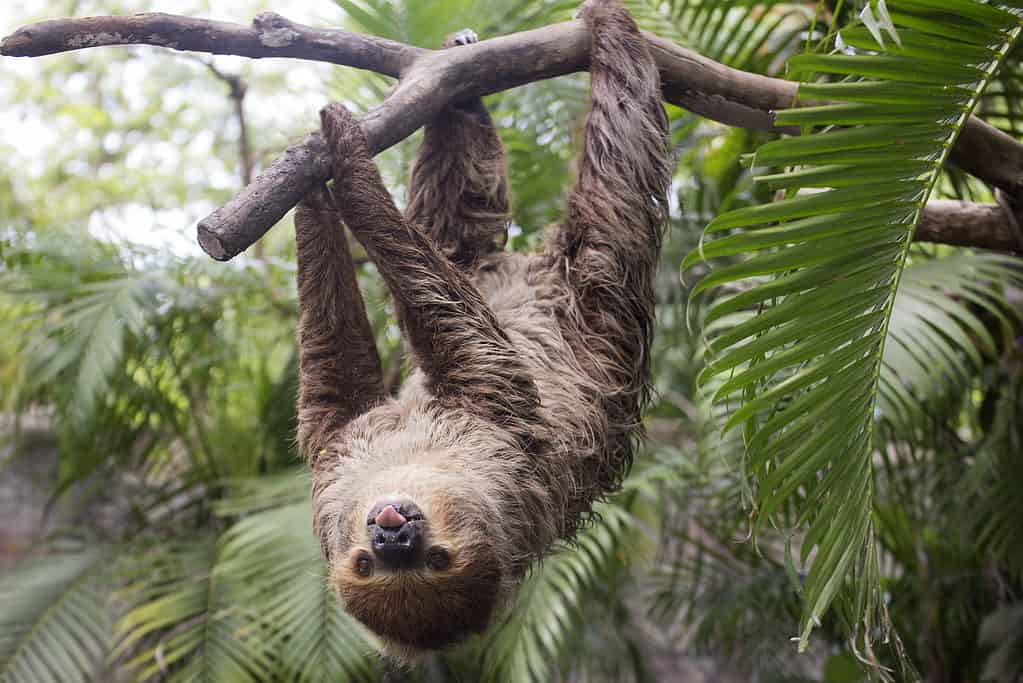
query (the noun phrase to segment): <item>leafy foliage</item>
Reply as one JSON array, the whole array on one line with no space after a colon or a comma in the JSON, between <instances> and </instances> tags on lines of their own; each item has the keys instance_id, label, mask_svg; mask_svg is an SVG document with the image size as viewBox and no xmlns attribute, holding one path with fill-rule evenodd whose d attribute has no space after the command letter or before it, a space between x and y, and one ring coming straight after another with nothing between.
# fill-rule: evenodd
<instances>
[{"instance_id":1,"label":"leafy foliage","mask_svg":"<svg viewBox=\"0 0 1023 683\"><path fill-rule=\"evenodd\" d=\"M0 579L0 681L7 683L73 682L95 680L103 671L111 637L110 609L107 601L103 576L110 558L110 550L101 546L84 549L66 548L62 551L28 563L17 571Z\"/></svg>"},{"instance_id":2,"label":"leafy foliage","mask_svg":"<svg viewBox=\"0 0 1023 683\"><path fill-rule=\"evenodd\" d=\"M311 511L307 499L258 512L233 525L221 538L176 543L152 549L132 567L123 596L132 606L118 623L119 643L115 654L137 652L124 665L141 681L172 670L171 680L264 680L325 681L370 679L375 668L370 638L341 608L325 581L319 547L309 530ZM292 477L296 483L309 484L304 478Z\"/></svg>"},{"instance_id":3,"label":"leafy foliage","mask_svg":"<svg viewBox=\"0 0 1023 683\"><path fill-rule=\"evenodd\" d=\"M1012 344L1013 317L1020 314L1006 305L1003 295L1006 288L1023 284L1016 260L1005 257L960 252L945 258L918 260L905 268L894 303L888 329L890 341L885 347L881 370L877 411L881 419L891 422L909 437L921 438L920 431L935 414L946 416L958 407L973 378L984 366L984 356L995 359L999 349ZM1009 337L995 340L992 329Z\"/></svg>"},{"instance_id":4,"label":"leafy foliage","mask_svg":"<svg viewBox=\"0 0 1023 683\"><path fill-rule=\"evenodd\" d=\"M230 265L92 238L88 228L140 203L154 222L180 204L191 218L230 192L237 131L219 85L211 95L192 77L206 67L160 53L88 51L17 82L16 94L40 121L54 120L61 144L41 147L47 160L0 179L0 397L14 414L47 416L61 448L55 494L81 501L130 493L123 519L112 529L84 519L94 543L44 544L42 558L0 578L0 681L41 680L509 680L685 680L688 658L697 655L739 680L859 680L854 661L866 653L898 672L899 652L867 638L866 607L880 599L909 659L929 675L972 680L1018 674L1018 597L1023 590L1020 509L1023 395L1018 260L962 250L910 247L911 230L929 193L991 201L987 189L942 164L966 115L991 83L978 111L1009 132L1016 132L1018 53L1016 3L934 0L795 3L773 0L626 0L641 25L720 61L756 73L802 75L801 108L779 113L779 123L804 128L792 139L727 128L670 107L678 165L671 231L658 283L654 380L660 394L646 417L650 440L621 494L600 507L600 519L533 572L514 606L489 634L412 672L391 671L375 656L373 638L337 606L309 525L308 478L294 469L294 251L287 224L270 235L264 254ZM516 208L510 249L534 247L544 226L560 217L586 101L584 75L544 82L487 98L507 148ZM510 2L341 0L347 27L433 48L450 32L470 25L485 37L570 19L578 3L543 0ZM359 273L389 379L400 383L403 356L386 294L371 265ZM386 78L339 68L325 88L359 109L387 96ZM399 198L416 140L381 156L384 177ZM283 75L264 79L253 68L253 98L295 97ZM168 172L144 153L169 144L188 148ZM128 97L131 67L160 73L145 82L145 105ZM689 300L673 273L682 261L698 292ZM800 658L787 640L798 632L812 655ZM187 97L159 97L178 82L188 82ZM268 131L268 157L288 136ZM687 317L704 322L705 343L687 326ZM801 544L803 567L790 558Z\"/></svg>"},{"instance_id":5,"label":"leafy foliage","mask_svg":"<svg viewBox=\"0 0 1023 683\"><path fill-rule=\"evenodd\" d=\"M694 285L692 296L728 283L747 283L745 290L715 302L705 317L706 325L753 307L757 314L733 326L716 328L707 344L712 357L702 377L729 376L714 391L714 401L739 400L723 429L742 427L746 444L746 468L757 484L757 519L800 529L801 563L814 559L802 588L805 602L799 645L805 649L811 630L837 596L845 597L846 618L872 633L881 599L871 514L873 491L871 428L891 317L913 230L950 146L993 72L1016 39L1020 26L1018 15L969 0L949 3L914 0L891 3L889 45L874 25L842 30L842 42L861 51L854 54L798 55L788 61L793 74L826 73L840 81L802 83L800 98L831 103L778 112L777 124L800 126L815 134L770 142L757 149L753 164L792 169L758 176L757 181L786 195L784 200L721 214L705 229L706 241L683 262L683 269L704 260L744 255L748 258L720 267ZM902 330L901 343L927 326ZM954 27L945 21L953 11L958 19ZM934 336L916 335L935 345Z\"/></svg>"}]
</instances>

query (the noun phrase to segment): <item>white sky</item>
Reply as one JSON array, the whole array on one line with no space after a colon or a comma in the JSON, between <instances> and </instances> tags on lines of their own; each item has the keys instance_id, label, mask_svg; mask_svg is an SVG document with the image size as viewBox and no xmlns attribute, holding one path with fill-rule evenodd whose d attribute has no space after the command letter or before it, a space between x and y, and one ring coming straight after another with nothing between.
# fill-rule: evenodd
<instances>
[{"instance_id":1,"label":"white sky","mask_svg":"<svg viewBox=\"0 0 1023 683\"><path fill-rule=\"evenodd\" d=\"M40 20L65 17L71 6L77 6L75 16L156 11L225 20L248 24L254 15L269 8L295 21L316 25L340 25L344 13L331 0L124 0L117 2L82 0L76 3L39 0L0 0L0 34L6 35L25 24ZM263 135L276 135L276 139L258 141L262 147L286 144L295 133L316 126L316 112L326 100L325 80L333 67L294 60L249 60L241 57L215 56L214 63L224 72L237 73L245 66L254 77L267 74L285 74L287 86L274 102L274 93L251 93L246 102L250 128ZM0 58L0 148L14 149L13 158L5 159L6 163L36 177L46 166L38 151L59 144L58 130L13 101L12 79L33 78L48 60L71 59L65 54L38 58ZM172 250L182 255L201 253L194 239L194 224L215 207L197 202L176 210L155 212L142 204L94 213L88 228L98 236L127 239ZM137 60L124 72L124 93L133 105L144 106L145 101L136 102L134 92L144 101L143 87L147 72L179 53L154 48L136 48L145 52L144 60ZM141 163L177 162L181 151L172 144L149 145ZM238 190L239 178L224 173L205 179L210 186ZM196 97L226 97L223 87L212 80L213 86L196 93ZM76 97L76 83L73 77L66 83L68 98ZM171 98L182 95L168 92L162 103L166 109L175 105ZM190 140L190 143L210 145L212 140Z\"/></svg>"}]
</instances>

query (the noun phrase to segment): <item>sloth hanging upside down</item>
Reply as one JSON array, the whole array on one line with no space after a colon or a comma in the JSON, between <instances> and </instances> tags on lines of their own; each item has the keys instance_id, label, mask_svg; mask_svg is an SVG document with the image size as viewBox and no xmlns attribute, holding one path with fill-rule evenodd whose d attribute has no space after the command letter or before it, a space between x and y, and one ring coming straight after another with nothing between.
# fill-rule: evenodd
<instances>
[{"instance_id":1,"label":"sloth hanging upside down","mask_svg":"<svg viewBox=\"0 0 1023 683\"><path fill-rule=\"evenodd\" d=\"M333 194L322 188L305 199L296 213L301 353L298 441L312 468L315 524L330 570L329 580L348 611L380 636L388 654L405 659L454 644L486 629L508 603L533 562L548 553L557 540L572 538L596 501L619 488L642 432L641 410L650 395L649 368L654 303L652 281L665 222L670 169L658 71L634 22L617 0L588 0L580 13L592 33L590 98L584 146L564 222L550 233L541 253L529 255L501 250L508 223L508 190L503 149L481 100L446 109L428 127L411 176L409 208L402 217L383 185L359 123L339 104L322 110L322 129L333 155ZM385 393L379 360L339 218L363 244L389 288L415 366L396 398ZM448 47L476 40L469 31L448 40Z\"/></svg>"}]
</instances>

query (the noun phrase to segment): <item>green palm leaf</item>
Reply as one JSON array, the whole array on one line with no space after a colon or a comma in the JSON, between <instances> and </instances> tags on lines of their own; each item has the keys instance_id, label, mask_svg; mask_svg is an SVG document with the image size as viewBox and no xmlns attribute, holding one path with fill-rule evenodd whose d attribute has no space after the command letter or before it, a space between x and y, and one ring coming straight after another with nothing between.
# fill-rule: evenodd
<instances>
[{"instance_id":1,"label":"green palm leaf","mask_svg":"<svg viewBox=\"0 0 1023 683\"><path fill-rule=\"evenodd\" d=\"M156 304L152 295L156 279L133 271L118 263L78 261L68 257L63 264L40 263L36 268L6 273L0 280L7 294L31 304L28 314L4 324L22 338L23 352L31 361L29 379L35 386L46 386L62 374L73 378L70 395L63 397L76 419L82 421L91 416L98 402L109 389L111 377L123 364L127 336L141 330Z\"/></svg>"},{"instance_id":2,"label":"green palm leaf","mask_svg":"<svg viewBox=\"0 0 1023 683\"><path fill-rule=\"evenodd\" d=\"M778 56L791 48L798 36L809 28L814 18L813 10L784 0L765 0L758 2L721 2L717 0L625 0L624 4L642 27L675 42L692 47L705 56L736 68L768 73L778 62Z\"/></svg>"},{"instance_id":3,"label":"green palm leaf","mask_svg":"<svg viewBox=\"0 0 1023 683\"><path fill-rule=\"evenodd\" d=\"M372 679L378 668L373 639L366 630L342 609L336 596L329 587L319 545L309 528L312 512L308 499L299 503L269 510L250 516L232 527L222 540L221 559L216 568L217 574L240 586L240 597L249 607L248 620L271 627L268 636L281 665L283 677L291 681L359 681Z\"/></svg>"},{"instance_id":4,"label":"green palm leaf","mask_svg":"<svg viewBox=\"0 0 1023 683\"><path fill-rule=\"evenodd\" d=\"M800 125L813 134L766 143L757 151L754 164L796 168L758 178L761 182L788 193L785 199L768 205L744 208L717 217L705 230L704 243L684 260L683 269L712 257L734 259L695 284L691 298L721 284L744 289L714 302L705 321L718 324L708 337L709 365L701 380L724 377L716 387L715 400L736 402L723 429L742 428L746 444L746 469L755 482L759 524L771 518L798 531L802 563L812 565L802 588L805 603L799 645L805 649L810 632L836 597L843 594L844 617L869 635L879 595L871 516L872 487L871 434L895 298L916 222L949 149L986 84L1020 33L1018 13L971 0L892 0L887 4L902 45L879 44L871 32L857 28L841 34L846 44L862 48L858 54L799 55L788 62L792 73L824 72L842 78L838 83L803 83L799 97L828 104L777 112L778 125ZM729 316L753 309L758 313L729 328L721 324ZM795 510L787 520L778 520L777 511ZM799 195L801 189L823 191Z\"/></svg>"},{"instance_id":5,"label":"green palm leaf","mask_svg":"<svg viewBox=\"0 0 1023 683\"><path fill-rule=\"evenodd\" d=\"M1023 526L1019 523L1023 515L1023 497L1019 496L1023 481L1023 469L1019 465L1019 454L1023 452L1023 426L1019 418L1023 411L1023 378L1016 376L1006 383L997 402L996 411L988 438L976 456L974 465L966 478L967 495L962 497L961 516L968 520L971 536L986 555L1005 568L1018 580L1023 576Z\"/></svg>"},{"instance_id":6,"label":"green palm leaf","mask_svg":"<svg viewBox=\"0 0 1023 683\"><path fill-rule=\"evenodd\" d=\"M947 415L947 410L955 408L983 363L983 356L994 356L998 348L1011 341L1012 322L1007 317L1015 313L1004 297L1005 286L1023 283L1018 260L998 255L959 252L946 258L918 261L905 268L894 303L888 328L889 340L884 349L877 406L878 417L894 425L908 438L926 424L930 415ZM998 345L982 315L999 322L1000 330L1011 338Z\"/></svg>"},{"instance_id":7,"label":"green palm leaf","mask_svg":"<svg viewBox=\"0 0 1023 683\"><path fill-rule=\"evenodd\" d=\"M622 550L634 525L633 517L618 504L600 505L600 521L580 534L576 545L547 559L522 588L514 606L504 623L492 631L479 647L485 658L485 680L500 681L549 681L555 679L560 668L566 668L571 657L578 655L578 638L583 634L584 608L592 602L592 596L621 565Z\"/></svg>"},{"instance_id":8,"label":"green palm leaf","mask_svg":"<svg viewBox=\"0 0 1023 683\"><path fill-rule=\"evenodd\" d=\"M102 672L111 637L111 627L104 580L110 557L108 548L90 547L77 552L61 552L43 557L0 579L0 683L70 683L93 680Z\"/></svg>"},{"instance_id":9,"label":"green palm leaf","mask_svg":"<svg viewBox=\"0 0 1023 683\"><path fill-rule=\"evenodd\" d=\"M308 499L308 478L291 474L243 483L236 497L230 497L216 509L235 513L248 509L261 509L229 528L220 539L168 546L138 562L124 596L133 606L117 625L120 638L115 654L127 659L125 666L140 681L164 675L175 681L209 680L214 681L360 681L375 678L378 668L373 641L366 631L342 610L337 599L328 586L319 546L309 528L312 515ZM300 488L304 491L298 502L267 508L294 498Z\"/></svg>"},{"instance_id":10,"label":"green palm leaf","mask_svg":"<svg viewBox=\"0 0 1023 683\"><path fill-rule=\"evenodd\" d=\"M267 628L249 609L237 584L229 579L223 580L215 571L221 550L212 538L185 543L167 543L158 548L144 549L131 571L133 579L123 592L123 598L133 605L116 625L118 644L112 655L126 660L122 668L131 672L133 680L206 681L261 681L273 678L275 665L264 634Z\"/></svg>"},{"instance_id":11,"label":"green palm leaf","mask_svg":"<svg viewBox=\"0 0 1023 683\"><path fill-rule=\"evenodd\" d=\"M979 109L985 120L1013 135L1018 136L1023 133L1023 112L1021 108L1020 96L1023 92L1023 53L1018 46L1004 63L996 78L991 84Z\"/></svg>"},{"instance_id":12,"label":"green palm leaf","mask_svg":"<svg viewBox=\"0 0 1023 683\"><path fill-rule=\"evenodd\" d=\"M350 28L428 48L438 48L448 34L467 27L476 30L483 38L524 30L556 21L570 18L571 8L575 3L555 2L538 3L531 0L446 0L442 2L419 3L399 2L392 0L334 0L348 15Z\"/></svg>"}]
</instances>

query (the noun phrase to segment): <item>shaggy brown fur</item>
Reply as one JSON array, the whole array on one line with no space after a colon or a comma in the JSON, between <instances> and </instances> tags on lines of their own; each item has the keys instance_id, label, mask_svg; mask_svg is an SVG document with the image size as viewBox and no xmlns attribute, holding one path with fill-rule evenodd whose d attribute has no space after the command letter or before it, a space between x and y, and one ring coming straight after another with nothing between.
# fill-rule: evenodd
<instances>
[{"instance_id":1,"label":"shaggy brown fur","mask_svg":"<svg viewBox=\"0 0 1023 683\"><path fill-rule=\"evenodd\" d=\"M429 127L413 173L409 215L402 218L385 189L357 121L338 104L322 111L322 128L334 154L334 197L342 219L362 242L390 289L416 367L396 398L384 398L379 366L342 232L323 192L306 200L296 217L299 246L302 375L299 439L314 469L315 526L331 569L331 581L350 612L381 636L389 653L408 659L425 650L446 647L484 630L510 598L533 561L546 555L557 540L572 538L594 502L619 487L641 432L640 412L649 395L649 354L653 322L652 280L665 219L670 171L657 71L636 25L617 0L588 0L581 14L592 30L591 101L577 183L570 196L565 224L551 233L543 254L525 255L498 251L507 222L507 188L502 149L482 104L476 101L444 113ZM372 554L373 510L394 497L413 502L423 514L407 523L424 536L414 565L397 567ZM427 558L446 551L449 566L434 569Z\"/></svg>"},{"instance_id":2,"label":"shaggy brown fur","mask_svg":"<svg viewBox=\"0 0 1023 683\"><path fill-rule=\"evenodd\" d=\"M482 100L476 99L446 111L424 129L424 139L411 173L409 202L406 212L408 222L420 226L452 262L464 268L471 268L482 255L493 252L504 243L509 220L509 194L503 147ZM445 48L466 40L467 31L448 38Z\"/></svg>"}]
</instances>

